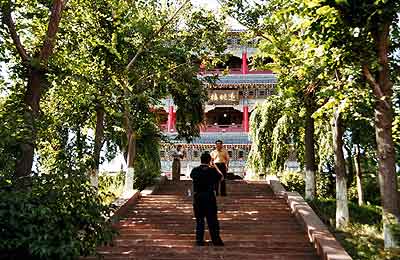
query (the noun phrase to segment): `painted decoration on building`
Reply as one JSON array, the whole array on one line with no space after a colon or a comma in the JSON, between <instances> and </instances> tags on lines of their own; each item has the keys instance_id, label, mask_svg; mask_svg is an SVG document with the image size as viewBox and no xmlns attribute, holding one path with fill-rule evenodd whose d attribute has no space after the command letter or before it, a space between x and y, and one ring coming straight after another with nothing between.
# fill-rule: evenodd
<instances>
[{"instance_id":1,"label":"painted decoration on building","mask_svg":"<svg viewBox=\"0 0 400 260\"><path fill-rule=\"evenodd\" d=\"M239 103L239 92L236 90L209 90L208 93L209 100L208 102L209 104L222 105L238 105Z\"/></svg>"}]
</instances>

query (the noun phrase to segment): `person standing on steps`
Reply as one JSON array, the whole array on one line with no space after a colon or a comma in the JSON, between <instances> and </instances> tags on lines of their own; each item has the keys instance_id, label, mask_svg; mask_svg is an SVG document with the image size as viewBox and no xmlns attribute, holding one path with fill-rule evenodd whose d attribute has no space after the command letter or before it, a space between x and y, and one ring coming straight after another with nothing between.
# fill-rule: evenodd
<instances>
[{"instance_id":1,"label":"person standing on steps","mask_svg":"<svg viewBox=\"0 0 400 260\"><path fill-rule=\"evenodd\" d=\"M220 139L215 142L216 146L216 149L211 152L212 162L219 171L223 174L224 178L221 182L216 184L215 191L216 189L216 195L226 196L227 195L226 190L226 181L229 163L229 155L226 149L223 148L223 143Z\"/></svg>"},{"instance_id":2,"label":"person standing on steps","mask_svg":"<svg viewBox=\"0 0 400 260\"><path fill-rule=\"evenodd\" d=\"M200 246L204 246L204 239L205 219L206 217L209 231L213 245L218 246L223 246L224 244L220 236L219 223L217 215L217 203L214 191L215 186L223 177L216 169L216 168L210 165L211 157L209 153L203 153L200 158L201 162L200 166L193 168L190 175L193 182L193 208L196 221L196 245Z\"/></svg>"},{"instance_id":3,"label":"person standing on steps","mask_svg":"<svg viewBox=\"0 0 400 260\"><path fill-rule=\"evenodd\" d=\"M182 150L182 145L178 145L175 151L172 152L173 163L172 164L172 180L174 181L178 181L180 180L181 170L181 164L180 160L184 158L184 154Z\"/></svg>"}]
</instances>

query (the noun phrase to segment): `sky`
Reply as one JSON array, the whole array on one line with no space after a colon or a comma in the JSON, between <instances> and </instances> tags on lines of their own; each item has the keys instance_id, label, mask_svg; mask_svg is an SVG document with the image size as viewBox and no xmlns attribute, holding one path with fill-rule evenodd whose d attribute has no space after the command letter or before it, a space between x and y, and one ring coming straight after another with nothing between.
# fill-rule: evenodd
<instances>
[{"instance_id":1,"label":"sky","mask_svg":"<svg viewBox=\"0 0 400 260\"><path fill-rule=\"evenodd\" d=\"M220 7L220 5L218 1L216 0L192 0L192 4L195 6L198 6L203 7L207 9L214 10L218 10ZM227 20L228 25L232 28L235 29L244 29L244 27L237 22L237 21L230 17L228 17Z\"/></svg>"},{"instance_id":2,"label":"sky","mask_svg":"<svg viewBox=\"0 0 400 260\"><path fill-rule=\"evenodd\" d=\"M214 10L217 9L218 9L219 5L217 0L192 0L192 3L195 5L209 8Z\"/></svg>"}]
</instances>

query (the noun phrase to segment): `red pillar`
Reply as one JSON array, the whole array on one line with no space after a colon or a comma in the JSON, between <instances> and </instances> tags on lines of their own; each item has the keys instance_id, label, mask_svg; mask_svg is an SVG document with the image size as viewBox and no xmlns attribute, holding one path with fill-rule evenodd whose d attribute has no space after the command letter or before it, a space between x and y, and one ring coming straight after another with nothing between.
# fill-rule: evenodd
<instances>
[{"instance_id":1,"label":"red pillar","mask_svg":"<svg viewBox=\"0 0 400 260\"><path fill-rule=\"evenodd\" d=\"M168 116L168 122L167 126L168 132L171 132L172 129L174 129L174 107L172 106L169 107Z\"/></svg>"},{"instance_id":2,"label":"red pillar","mask_svg":"<svg viewBox=\"0 0 400 260\"><path fill-rule=\"evenodd\" d=\"M245 132L249 132L249 120L248 107L249 106L245 105L243 107L243 127Z\"/></svg>"},{"instance_id":3,"label":"red pillar","mask_svg":"<svg viewBox=\"0 0 400 260\"><path fill-rule=\"evenodd\" d=\"M242 74L247 74L248 70L247 57L247 53L248 52L244 51L242 53Z\"/></svg>"}]
</instances>

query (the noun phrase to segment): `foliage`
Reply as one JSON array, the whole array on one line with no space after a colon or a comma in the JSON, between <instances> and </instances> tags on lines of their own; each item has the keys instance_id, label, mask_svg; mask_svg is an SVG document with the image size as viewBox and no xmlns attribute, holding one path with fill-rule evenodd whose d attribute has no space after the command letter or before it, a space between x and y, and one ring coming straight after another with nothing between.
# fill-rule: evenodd
<instances>
[{"instance_id":1,"label":"foliage","mask_svg":"<svg viewBox=\"0 0 400 260\"><path fill-rule=\"evenodd\" d=\"M81 255L88 255L94 252L96 246L110 241L114 233L108 220L110 209L102 204L102 200L97 196L95 191L89 184L86 176L80 172L74 171L57 171L41 176L33 176L24 180L13 181L4 176L0 177L0 237L0 254L10 256L14 254L22 258L30 256L40 259L73 259ZM21 190L21 185L26 188Z\"/></svg>"},{"instance_id":2,"label":"foliage","mask_svg":"<svg viewBox=\"0 0 400 260\"><path fill-rule=\"evenodd\" d=\"M252 126L250 134L253 142L247 163L249 167L260 173L268 171L273 172L283 170L284 164L288 157L289 153L293 150L292 146L294 142L297 154L301 156L303 151L301 139L302 133L299 127L299 118L295 110L291 108L290 103L296 101L292 99L284 99L278 95L274 95L267 98L263 104L257 105L250 118L250 122ZM302 157L299 157L300 161L302 161Z\"/></svg>"},{"instance_id":3,"label":"foliage","mask_svg":"<svg viewBox=\"0 0 400 260\"><path fill-rule=\"evenodd\" d=\"M369 173L365 172L363 175L362 182L362 186L365 191L364 195L364 199L365 203L375 205L380 205L381 203L381 198L379 190L379 186L378 179L375 173ZM357 196L357 192L355 183L352 185L349 184L348 195L349 200L353 202L356 202L358 197Z\"/></svg>"},{"instance_id":4,"label":"foliage","mask_svg":"<svg viewBox=\"0 0 400 260\"><path fill-rule=\"evenodd\" d=\"M398 251L389 251L387 252L383 250L382 226L381 207L371 205L359 206L352 202L349 204L349 208L351 217L351 224L342 230L338 230L334 229L335 211L335 207L336 203L334 199L323 199L321 198L308 203L325 223L329 224L332 231L353 259L368 260L372 259L377 260L393 260L398 259Z\"/></svg>"},{"instance_id":5,"label":"foliage","mask_svg":"<svg viewBox=\"0 0 400 260\"><path fill-rule=\"evenodd\" d=\"M0 129L0 172L10 174L14 172L15 166L15 159L18 152L18 142L25 134L29 135L28 130L24 126L24 120L23 116L24 112L24 106L21 105L19 100L13 96L9 97L5 97L0 105L0 119L3 123ZM18 92L13 95L17 96L22 95Z\"/></svg>"},{"instance_id":6,"label":"foliage","mask_svg":"<svg viewBox=\"0 0 400 260\"><path fill-rule=\"evenodd\" d=\"M317 197L320 198L331 198L335 197L335 177L329 172L321 172L323 171L319 172L318 173L316 177L316 187Z\"/></svg>"},{"instance_id":7,"label":"foliage","mask_svg":"<svg viewBox=\"0 0 400 260\"><path fill-rule=\"evenodd\" d=\"M304 197L305 189L305 176L304 172L296 171L298 172L290 171L282 171L277 174L279 178L281 183L282 183L286 190L298 192L300 194ZM335 197L335 181L333 176L329 173L322 173L324 172L316 174L316 192L317 198L331 198Z\"/></svg>"},{"instance_id":8,"label":"foliage","mask_svg":"<svg viewBox=\"0 0 400 260\"><path fill-rule=\"evenodd\" d=\"M278 174L280 181L283 185L287 191L295 191L302 195L304 198L305 187L304 174L300 172L289 171L285 171Z\"/></svg>"},{"instance_id":9,"label":"foliage","mask_svg":"<svg viewBox=\"0 0 400 260\"><path fill-rule=\"evenodd\" d=\"M344 162L338 160L343 153L342 146L335 150L337 156L333 156L337 140L333 140L332 121L334 113L338 114L343 121L344 136L339 136L346 150L349 182L353 180L353 159L355 147L362 151L362 172L368 175L376 173L378 161L380 168L382 194L386 211L399 215L394 180L394 160L388 159L394 155L390 129L392 104L392 82L398 82L398 58L396 52L399 48L399 1L336 1L332 0L294 1L273 0L257 2L246 0L223 1L228 12L249 28L253 36L259 38L260 57L272 58L273 63L268 64L278 75L278 86L275 104L265 106L281 106L263 118L255 111L251 127L256 128L252 134L255 139L260 132L261 142L256 142L250 163L263 170L271 166L273 161L274 146L285 146L286 133L305 126L301 124L287 124L288 131L283 132L280 140L271 138L266 134L276 127L281 116L285 115L286 111L296 111L300 119L303 115L302 110L309 108L306 112L311 112L315 121L316 157L320 172L326 172L329 178L334 174L340 177L345 176L344 167L336 168L332 166L343 166ZM376 192L376 180L366 176L364 192L374 204L380 200ZM304 150L297 148L302 146L300 135L296 135L299 139L292 141L300 153ZM397 139L398 121L396 114L393 127L395 141ZM399 113L395 106L398 101L398 90L395 86L394 91L395 113ZM269 130L261 129L263 120L268 123ZM310 108L306 101L313 101L315 106ZM284 104L289 96L294 102ZM279 144L272 142L278 140ZM375 132L378 142L374 137ZM354 199L354 189L352 195Z\"/></svg>"},{"instance_id":10,"label":"foliage","mask_svg":"<svg viewBox=\"0 0 400 260\"><path fill-rule=\"evenodd\" d=\"M124 182L124 178L125 176L123 171L122 171L115 174L111 175L107 173L103 173L99 175L99 184L98 189L99 189L98 193L102 200L104 205L110 205L117 198L121 195L123 188Z\"/></svg>"},{"instance_id":11,"label":"foliage","mask_svg":"<svg viewBox=\"0 0 400 260\"><path fill-rule=\"evenodd\" d=\"M150 185L153 184L154 180L161 175L161 169L160 146L160 135L159 130L157 125L149 123L143 127L140 137L137 143L138 150L140 151L136 158L135 170L134 183L134 188L141 190Z\"/></svg>"},{"instance_id":12,"label":"foliage","mask_svg":"<svg viewBox=\"0 0 400 260\"><path fill-rule=\"evenodd\" d=\"M398 250L387 251L383 250L383 240L380 234L381 230L375 225L351 224L342 231L337 231L335 234L346 250L354 259L367 260L397 260L399 255Z\"/></svg>"}]
</instances>

